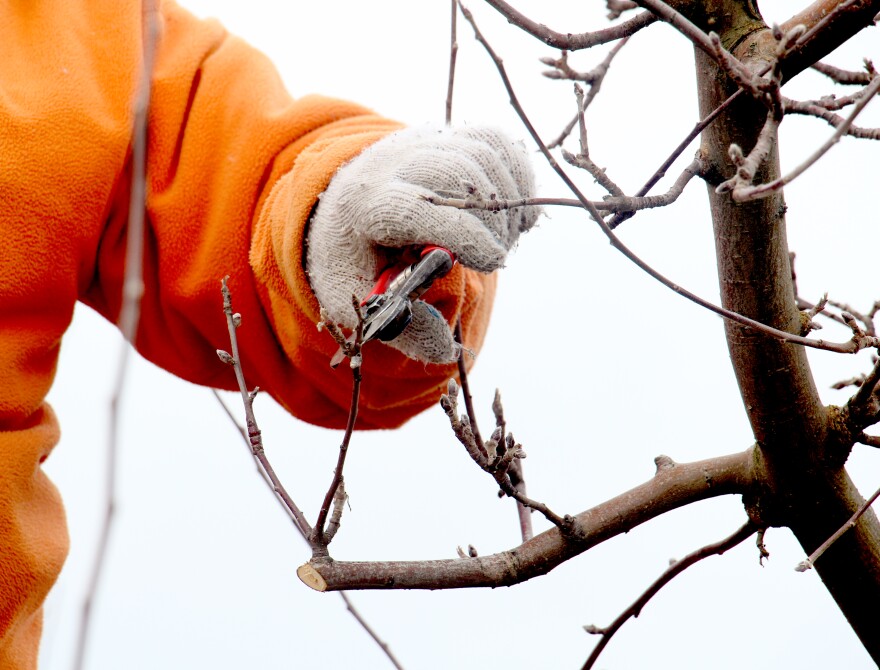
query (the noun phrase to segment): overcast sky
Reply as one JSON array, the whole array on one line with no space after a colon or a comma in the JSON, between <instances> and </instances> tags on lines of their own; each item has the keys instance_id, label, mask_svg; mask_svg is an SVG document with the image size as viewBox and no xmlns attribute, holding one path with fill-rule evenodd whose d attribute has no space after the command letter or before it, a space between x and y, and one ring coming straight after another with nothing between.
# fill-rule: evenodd
<instances>
[{"instance_id":1,"label":"overcast sky","mask_svg":"<svg viewBox=\"0 0 880 670\"><path fill-rule=\"evenodd\" d=\"M744 450L752 441L725 347L721 321L656 284L613 251L585 214L553 209L523 240L502 275L494 321L472 378L477 405L488 426L492 393L501 388L510 428L527 451L526 472L530 494L563 514L582 511L650 478L660 453L683 462ZM300 583L294 571L310 554L257 474L246 449L209 391L183 382L138 359L131 364L123 411L119 512L94 622L89 668L96 670L176 668L390 668L335 594L317 594ZM580 668L596 641L581 626L607 624L675 558L732 533L746 520L738 497L694 504L616 538L529 583L498 590L352 593L352 599L409 670L457 668ZM680 669L874 668L815 573L794 573L803 553L787 530L770 530L766 539L772 557L762 569L752 540L721 557L710 558L673 582L612 640L598 666L614 670L674 667ZM411 124L442 123L447 82L449 2L400 0L309 2L183 0L199 16L213 16L273 58L293 96L316 92L352 99ZM484 555L518 545L516 512L455 441L439 408L428 411L397 431L355 435L345 474L351 502L331 554L346 560L454 558L456 546L472 544ZM72 553L47 606L42 668L69 668L74 633L100 521L108 408L119 338L112 326L82 307L62 349L58 378L50 398L62 421L63 441L46 466L66 501L72 537ZM798 253L798 283L805 298L816 300L825 292L866 310L877 297L877 146L844 139L825 159L786 190L791 248ZM627 191L634 192L697 121L691 47L664 24L641 33L620 53L589 116L591 154ZM704 186L695 180L675 207L643 213L622 227L623 238L659 270L704 297L718 300L712 237ZM288 489L312 520L330 480L341 433L318 429L287 417L265 396L256 403L268 452ZM508 66L528 112L545 138L555 136L574 112L570 83L542 80L538 58L556 53L507 24L489 8L472 1L479 21ZM456 123L499 125L525 138L485 54L462 21L454 117ZM602 4L531 0L514 3L532 17L566 33L604 26ZM830 383L870 369L869 354L849 357L810 351L820 392L826 403L844 403L848 393L830 390ZM831 133L815 119L786 121L780 143L784 169L793 167ZM856 446L850 471L866 496L880 484L878 454ZM876 29L828 60L855 69L865 55L880 62ZM791 97L817 97L831 90L820 76L806 73L785 89ZM568 195L535 155L542 195ZM602 50L573 56L574 67L588 70L605 55ZM768 20L787 18L791 3L761 5ZM663 190L693 156L694 145L670 172ZM860 123L880 126L877 102ZM848 333L828 326L823 335L845 341ZM599 194L589 178L578 178L591 195Z\"/></svg>"}]
</instances>

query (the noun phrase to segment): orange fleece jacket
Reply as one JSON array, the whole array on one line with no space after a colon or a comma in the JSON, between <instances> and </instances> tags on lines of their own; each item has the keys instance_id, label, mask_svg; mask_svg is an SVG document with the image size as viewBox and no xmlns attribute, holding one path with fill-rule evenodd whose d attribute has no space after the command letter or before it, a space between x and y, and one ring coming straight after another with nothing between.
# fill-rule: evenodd
<instances>
[{"instance_id":1,"label":"orange fleece jacket","mask_svg":"<svg viewBox=\"0 0 880 670\"><path fill-rule=\"evenodd\" d=\"M327 364L336 347L327 333L317 332L318 307L303 270L302 247L309 214L337 168L399 125L351 103L315 96L291 99L268 60L213 21L199 21L169 1L164 3L149 120L148 192L144 298L136 346L145 357L182 378L201 384L230 389L234 377L214 351L229 346L219 290L221 276L229 275L235 308L244 316L239 334L244 368L250 383L266 389L293 415L321 426L343 426L352 382L345 366L333 372ZM40 467L60 437L55 417L44 399L53 379L61 341L78 299L115 322L120 308L130 181L131 102L142 50L140 3L115 0L26 0L1 4L0 77L0 363L5 379L0 392L0 666L6 670L36 668L43 600L60 570L69 547L64 514L57 491ZM395 427L436 400L453 368L415 363L377 342L366 346L359 428ZM462 314L466 346L477 350L482 341L494 292L494 279L457 268L431 290L430 299L451 320Z\"/></svg>"}]
</instances>

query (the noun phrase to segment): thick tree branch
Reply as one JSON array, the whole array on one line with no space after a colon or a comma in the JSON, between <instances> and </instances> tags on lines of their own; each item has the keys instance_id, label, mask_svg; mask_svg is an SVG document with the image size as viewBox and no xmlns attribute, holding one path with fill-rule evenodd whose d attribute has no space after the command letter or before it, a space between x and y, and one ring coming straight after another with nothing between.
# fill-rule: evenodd
<instances>
[{"instance_id":1,"label":"thick tree branch","mask_svg":"<svg viewBox=\"0 0 880 670\"><path fill-rule=\"evenodd\" d=\"M781 27L786 32L796 25L804 25L808 31L799 41L797 46L786 56L782 66L783 80L787 81L803 70L810 67L826 56L839 46L866 27L871 26L880 10L880 0L818 0L786 21Z\"/></svg>"},{"instance_id":2,"label":"thick tree branch","mask_svg":"<svg viewBox=\"0 0 880 670\"><path fill-rule=\"evenodd\" d=\"M545 574L563 562L611 538L676 508L712 497L748 493L752 485L753 449L744 452L687 464L674 464L668 459L651 480L572 518L572 533L564 535L557 527L544 532L514 549L488 556L442 560L370 562L341 562L330 560L313 561L300 567L296 573L305 584L318 591L349 589L442 589L508 586Z\"/></svg>"}]
</instances>

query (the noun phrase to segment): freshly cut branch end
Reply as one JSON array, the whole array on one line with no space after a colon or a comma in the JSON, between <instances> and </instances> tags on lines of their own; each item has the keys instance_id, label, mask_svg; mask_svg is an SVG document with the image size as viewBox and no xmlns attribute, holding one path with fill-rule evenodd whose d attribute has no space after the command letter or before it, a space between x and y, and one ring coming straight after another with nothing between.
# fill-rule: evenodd
<instances>
[{"instance_id":1,"label":"freshly cut branch end","mask_svg":"<svg viewBox=\"0 0 880 670\"><path fill-rule=\"evenodd\" d=\"M321 592L326 592L328 587L327 583L317 570L311 564L307 563L300 566L297 570L297 575L304 584L316 591Z\"/></svg>"}]
</instances>

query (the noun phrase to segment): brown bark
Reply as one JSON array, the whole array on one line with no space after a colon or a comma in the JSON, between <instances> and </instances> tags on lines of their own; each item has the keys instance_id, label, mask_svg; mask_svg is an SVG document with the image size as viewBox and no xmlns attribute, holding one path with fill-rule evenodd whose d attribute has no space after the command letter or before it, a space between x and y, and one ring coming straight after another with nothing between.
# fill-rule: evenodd
<instances>
[{"instance_id":1,"label":"brown bark","mask_svg":"<svg viewBox=\"0 0 880 670\"><path fill-rule=\"evenodd\" d=\"M838 429L838 413L822 407L803 348L769 338L729 321L725 325L730 356L757 445L756 462L761 483L755 496L745 502L755 522L790 527L808 554L847 520L863 501L843 466L852 443L845 431ZM723 306L780 329L798 333L800 325L789 263L783 194L745 203L736 203L727 195L718 195L710 182L709 193ZM874 660L880 662L880 623L875 604L880 600L880 524L871 512L815 565L834 599ZM727 153L729 145L736 142L747 153L754 144L766 117L766 106L744 95L703 134L701 152L717 182L732 175L735 169ZM695 50L701 116L710 112L736 89L705 52ZM739 58L761 60L763 50L771 43L765 31L750 32L734 51ZM776 146L755 181L769 181L780 175ZM811 59L825 54L814 45L824 44L829 50L846 39L841 33L812 41ZM855 32L853 24L840 22L834 27L850 36ZM742 31L730 23L738 38ZM705 31L711 28L693 18ZM726 44L737 40L721 37ZM763 52L764 61L773 53ZM800 60L796 67L809 66Z\"/></svg>"},{"instance_id":2,"label":"brown bark","mask_svg":"<svg viewBox=\"0 0 880 670\"><path fill-rule=\"evenodd\" d=\"M851 0L847 3L842 0L817 0L781 25L785 31L801 23L810 31L795 51L786 57L783 72L786 80L791 78L828 54L865 27L870 25L880 10L880 0Z\"/></svg>"}]
</instances>

